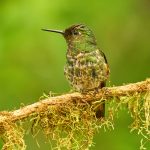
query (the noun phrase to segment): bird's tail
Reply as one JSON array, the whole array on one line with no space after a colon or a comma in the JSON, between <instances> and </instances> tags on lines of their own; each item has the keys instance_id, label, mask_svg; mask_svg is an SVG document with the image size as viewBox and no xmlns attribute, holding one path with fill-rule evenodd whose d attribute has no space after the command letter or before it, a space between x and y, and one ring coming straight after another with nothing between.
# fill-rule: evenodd
<instances>
[{"instance_id":1,"label":"bird's tail","mask_svg":"<svg viewBox=\"0 0 150 150\"><path fill-rule=\"evenodd\" d=\"M99 105L96 110L96 117L100 119L100 118L104 118L105 116L105 100L101 100L103 101L100 103L103 103ZM106 82L103 82L100 86L99 88L102 88L106 86Z\"/></svg>"},{"instance_id":2,"label":"bird's tail","mask_svg":"<svg viewBox=\"0 0 150 150\"><path fill-rule=\"evenodd\" d=\"M102 103L97 109L99 110L96 110L96 118L104 118L105 116L105 102L103 100Z\"/></svg>"}]
</instances>

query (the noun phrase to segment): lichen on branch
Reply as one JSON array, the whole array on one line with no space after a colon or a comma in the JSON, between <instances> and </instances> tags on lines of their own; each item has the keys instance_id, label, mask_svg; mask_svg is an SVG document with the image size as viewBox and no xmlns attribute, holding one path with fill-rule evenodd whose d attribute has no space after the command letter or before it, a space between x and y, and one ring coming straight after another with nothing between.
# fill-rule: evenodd
<instances>
[{"instance_id":1,"label":"lichen on branch","mask_svg":"<svg viewBox=\"0 0 150 150\"><path fill-rule=\"evenodd\" d=\"M96 92L95 91L91 92L85 94L75 93L66 94L58 96L50 96L35 103L10 112L0 112L0 136L4 142L3 150L11 149L15 149L22 150L26 149L23 138L25 130L24 131L22 125L25 121L23 120L29 119L32 124L31 131L33 135L37 134L39 130L42 130L46 137L55 142L54 148L59 149L63 148L70 149L85 149L89 148L92 144L93 137L95 133L100 128L113 128L113 119L114 115L122 105L127 104L129 112L133 118L133 122L130 127L131 127L131 131L137 130L146 140L150 139L150 88L150 79L141 82L115 87L106 87ZM108 106L107 114L105 118L101 119L96 119L95 109L105 101ZM11 135L15 138L11 140ZM143 147L141 144L141 150Z\"/></svg>"}]
</instances>

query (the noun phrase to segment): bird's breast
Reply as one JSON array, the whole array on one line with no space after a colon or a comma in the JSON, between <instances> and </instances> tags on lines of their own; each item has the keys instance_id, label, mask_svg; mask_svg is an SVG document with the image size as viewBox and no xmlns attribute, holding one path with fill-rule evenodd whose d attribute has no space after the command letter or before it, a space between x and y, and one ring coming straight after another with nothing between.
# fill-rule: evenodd
<instances>
[{"instance_id":1,"label":"bird's breast","mask_svg":"<svg viewBox=\"0 0 150 150\"><path fill-rule=\"evenodd\" d=\"M104 59L102 55L101 56L98 50L97 51L93 51L89 53L80 53L77 55L72 57L71 55L67 56L68 61L65 67L65 74L71 85L76 91L86 91L97 88L101 83L106 81L108 77L107 66Z\"/></svg>"}]
</instances>

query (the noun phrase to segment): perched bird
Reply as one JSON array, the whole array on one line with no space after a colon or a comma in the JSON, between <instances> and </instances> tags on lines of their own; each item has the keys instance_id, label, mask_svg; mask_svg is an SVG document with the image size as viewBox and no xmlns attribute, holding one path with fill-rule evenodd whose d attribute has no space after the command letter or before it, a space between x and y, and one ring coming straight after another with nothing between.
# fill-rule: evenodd
<instances>
[{"instance_id":1,"label":"perched bird","mask_svg":"<svg viewBox=\"0 0 150 150\"><path fill-rule=\"evenodd\" d=\"M68 46L66 57L67 59L66 65L64 71L66 77L73 88L76 91L83 93L85 93L99 89L105 86L107 80L109 75L109 68L106 57L105 56L103 52L98 48L95 37L93 33L90 28L83 24L76 24L64 30L65 31L46 29L41 29L45 31L60 33L61 34L62 34L66 41ZM99 117L104 117L105 108L105 104L103 103L96 112L96 116Z\"/></svg>"}]
</instances>

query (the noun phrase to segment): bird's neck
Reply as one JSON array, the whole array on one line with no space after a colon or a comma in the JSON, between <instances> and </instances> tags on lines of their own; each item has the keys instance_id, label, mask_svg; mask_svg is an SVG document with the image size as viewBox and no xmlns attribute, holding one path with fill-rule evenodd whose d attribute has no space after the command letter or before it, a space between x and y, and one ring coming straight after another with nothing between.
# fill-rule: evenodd
<instances>
[{"instance_id":1,"label":"bird's neck","mask_svg":"<svg viewBox=\"0 0 150 150\"><path fill-rule=\"evenodd\" d=\"M95 43L83 42L79 41L76 41L72 42L68 42L68 53L75 55L76 55L82 52L85 53L87 53L93 51L97 49L97 44Z\"/></svg>"}]
</instances>

